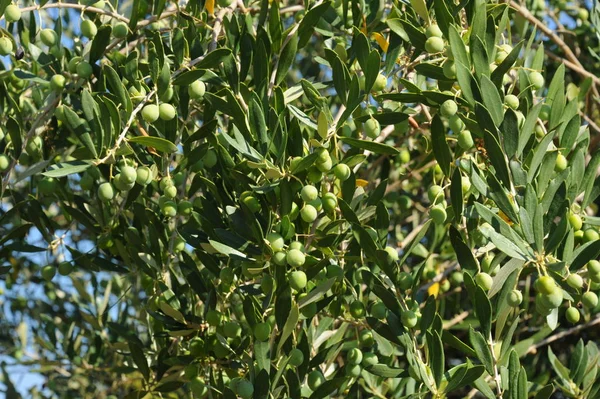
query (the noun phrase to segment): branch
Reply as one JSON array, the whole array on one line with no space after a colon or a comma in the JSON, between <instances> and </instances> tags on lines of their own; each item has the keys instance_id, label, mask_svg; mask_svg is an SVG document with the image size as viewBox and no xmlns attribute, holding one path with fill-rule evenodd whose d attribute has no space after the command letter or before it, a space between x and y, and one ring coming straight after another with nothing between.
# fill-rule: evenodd
<instances>
[{"instance_id":1,"label":"branch","mask_svg":"<svg viewBox=\"0 0 600 399\"><path fill-rule=\"evenodd\" d=\"M578 59L569 46L544 23L538 19L525 8L520 6L519 4L512 0L510 0L508 3L510 7L516 10L520 14L527 20L534 25L550 39L560 47L566 55L567 59L577 66L582 67L582 66Z\"/></svg>"},{"instance_id":2,"label":"branch","mask_svg":"<svg viewBox=\"0 0 600 399\"><path fill-rule=\"evenodd\" d=\"M553 335L545 339L534 345L530 346L526 354L533 353L539 348L546 345L587 328L591 327L595 325L600 324L600 315L598 315L586 323L573 327L569 329Z\"/></svg>"},{"instance_id":3,"label":"branch","mask_svg":"<svg viewBox=\"0 0 600 399\"><path fill-rule=\"evenodd\" d=\"M43 9L56 8L65 8L76 9L84 11L88 11L100 14L109 16L127 23L131 22L129 19L117 13L116 13L98 8L79 4L73 3L50 3L43 6L31 6L20 8L21 12L38 11ZM1 21L5 16L0 16Z\"/></svg>"}]
</instances>

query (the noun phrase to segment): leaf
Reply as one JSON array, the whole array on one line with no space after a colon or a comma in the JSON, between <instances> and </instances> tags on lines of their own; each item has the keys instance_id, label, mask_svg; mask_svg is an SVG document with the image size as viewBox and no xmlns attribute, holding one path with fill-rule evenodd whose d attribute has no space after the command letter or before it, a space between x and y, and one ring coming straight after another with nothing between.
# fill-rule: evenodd
<instances>
[{"instance_id":1,"label":"leaf","mask_svg":"<svg viewBox=\"0 0 600 399\"><path fill-rule=\"evenodd\" d=\"M318 285L310 291L310 293L304 297L298 302L298 306L300 310L301 309L306 306L312 303L319 301L331 288L337 279L336 277L333 277Z\"/></svg>"},{"instance_id":2,"label":"leaf","mask_svg":"<svg viewBox=\"0 0 600 399\"><path fill-rule=\"evenodd\" d=\"M498 233L492 228L489 226L480 226L480 229L484 235L490 239L499 250L510 256L524 261L527 260L527 256L521 252L521 250L512 242L504 236Z\"/></svg>"},{"instance_id":3,"label":"leaf","mask_svg":"<svg viewBox=\"0 0 600 399\"><path fill-rule=\"evenodd\" d=\"M365 150L371 151L372 153L384 155L395 155L399 153L399 150L395 148L388 145L371 141L362 140L349 137L340 137L340 141L341 141L353 147Z\"/></svg>"},{"instance_id":4,"label":"leaf","mask_svg":"<svg viewBox=\"0 0 600 399\"><path fill-rule=\"evenodd\" d=\"M405 370L388 366L384 364L377 364L372 366L364 368L366 371L374 375L386 378L397 378L405 374L406 372Z\"/></svg>"},{"instance_id":5,"label":"leaf","mask_svg":"<svg viewBox=\"0 0 600 399\"><path fill-rule=\"evenodd\" d=\"M303 17L300 22L298 30L299 41L298 42L298 48L300 49L307 45L313 33L314 27L318 24L323 14L329 9L331 2L326 1L321 4L309 10Z\"/></svg>"},{"instance_id":6,"label":"leaf","mask_svg":"<svg viewBox=\"0 0 600 399\"><path fill-rule=\"evenodd\" d=\"M143 375L145 380L149 382L150 376L150 370L145 356L141 347L136 343L132 341L129 341L128 344L132 358L138 369Z\"/></svg>"},{"instance_id":7,"label":"leaf","mask_svg":"<svg viewBox=\"0 0 600 399\"><path fill-rule=\"evenodd\" d=\"M298 47L298 37L295 33L289 40L282 50L277 67L276 78L275 82L278 86L287 75L288 71L292 65L296 56L297 51Z\"/></svg>"},{"instance_id":8,"label":"leaf","mask_svg":"<svg viewBox=\"0 0 600 399\"><path fill-rule=\"evenodd\" d=\"M137 136L128 139L128 142L132 143L131 142L139 144L143 146L151 147L158 151L166 153L170 153L177 152L177 147L171 142L163 138L151 136Z\"/></svg>"},{"instance_id":9,"label":"leaf","mask_svg":"<svg viewBox=\"0 0 600 399\"><path fill-rule=\"evenodd\" d=\"M451 225L449 233L451 243L457 257L457 259L461 267L466 270L478 270L478 264L470 248L466 244L463 240L459 231L455 227Z\"/></svg>"},{"instance_id":10,"label":"leaf","mask_svg":"<svg viewBox=\"0 0 600 399\"><path fill-rule=\"evenodd\" d=\"M122 82L117 73L113 68L106 64L103 68L105 77L106 77L109 86L112 90L112 93L116 95L119 100L119 104L123 105L125 110L128 114L132 112L132 103L130 98Z\"/></svg>"},{"instance_id":11,"label":"leaf","mask_svg":"<svg viewBox=\"0 0 600 399\"><path fill-rule=\"evenodd\" d=\"M437 331L427 331L427 342L429 358L429 365L432 370L432 372L436 386L440 386L444 372L445 362L444 350L441 339Z\"/></svg>"},{"instance_id":12,"label":"leaf","mask_svg":"<svg viewBox=\"0 0 600 399\"><path fill-rule=\"evenodd\" d=\"M104 54L109 44L110 44L112 28L109 24L102 24L98 30L92 41L91 49L89 54L89 58L88 62L91 64L95 64Z\"/></svg>"},{"instance_id":13,"label":"leaf","mask_svg":"<svg viewBox=\"0 0 600 399\"><path fill-rule=\"evenodd\" d=\"M84 171L92 165L90 163L81 161L72 161L70 162L58 163L50 166L48 171L42 173L44 176L57 178L69 175L75 173L79 173Z\"/></svg>"},{"instance_id":14,"label":"leaf","mask_svg":"<svg viewBox=\"0 0 600 399\"><path fill-rule=\"evenodd\" d=\"M281 349L284 344L295 329L299 319L299 310L298 305L294 304L291 309L282 330L277 348L277 354L281 353Z\"/></svg>"},{"instance_id":15,"label":"leaf","mask_svg":"<svg viewBox=\"0 0 600 399\"><path fill-rule=\"evenodd\" d=\"M433 152L438 164L446 176L450 176L450 169L453 158L446 139L445 129L443 123L438 115L435 115L432 121L431 127L431 131Z\"/></svg>"},{"instance_id":16,"label":"leaf","mask_svg":"<svg viewBox=\"0 0 600 399\"><path fill-rule=\"evenodd\" d=\"M521 49L525 41L523 40L513 47L513 49L497 68L492 72L491 77L491 81L499 88L506 73L511 69L513 65L520 56ZM498 30L499 33L502 30Z\"/></svg>"},{"instance_id":17,"label":"leaf","mask_svg":"<svg viewBox=\"0 0 600 399\"><path fill-rule=\"evenodd\" d=\"M523 260L513 258L503 266L500 269L498 273L494 276L492 286L488 293L488 297L491 298L493 297L503 288L504 284L508 278L515 270L519 270L524 264Z\"/></svg>"},{"instance_id":18,"label":"leaf","mask_svg":"<svg viewBox=\"0 0 600 399\"><path fill-rule=\"evenodd\" d=\"M411 5L415 11L424 21L429 22L429 15L427 6L424 0L410 0Z\"/></svg>"},{"instance_id":19,"label":"leaf","mask_svg":"<svg viewBox=\"0 0 600 399\"><path fill-rule=\"evenodd\" d=\"M497 88L487 76L483 75L480 82L481 86L481 91L484 105L489 112L494 122L495 126L500 126L503 120L503 103Z\"/></svg>"},{"instance_id":20,"label":"leaf","mask_svg":"<svg viewBox=\"0 0 600 399\"><path fill-rule=\"evenodd\" d=\"M230 57L232 53L230 49L222 47L212 51L205 55L203 59L194 65L196 69L204 69L209 70L218 68L223 61L228 57Z\"/></svg>"},{"instance_id":21,"label":"leaf","mask_svg":"<svg viewBox=\"0 0 600 399\"><path fill-rule=\"evenodd\" d=\"M506 189L510 189L512 186L509 170L506 158L495 136L487 130L484 130L484 137L485 145L489 159L494 168L497 175Z\"/></svg>"},{"instance_id":22,"label":"leaf","mask_svg":"<svg viewBox=\"0 0 600 399\"><path fill-rule=\"evenodd\" d=\"M342 377L338 377L340 378L335 378L324 382L310 395L309 399L321 399L326 397L330 397L331 394L342 385L342 383L346 381L346 378Z\"/></svg>"},{"instance_id":23,"label":"leaf","mask_svg":"<svg viewBox=\"0 0 600 399\"><path fill-rule=\"evenodd\" d=\"M519 136L519 132L518 121L517 117L515 113L512 109L508 109L504 115L504 118L501 125L499 129L502 133L504 148L506 152L506 156L510 159L516 154L518 148Z\"/></svg>"},{"instance_id":24,"label":"leaf","mask_svg":"<svg viewBox=\"0 0 600 399\"><path fill-rule=\"evenodd\" d=\"M469 329L469 335L471 343L476 353L478 358L485 368L489 375L494 375L493 359L492 354L486 340L480 332L474 330L472 326Z\"/></svg>"}]
</instances>

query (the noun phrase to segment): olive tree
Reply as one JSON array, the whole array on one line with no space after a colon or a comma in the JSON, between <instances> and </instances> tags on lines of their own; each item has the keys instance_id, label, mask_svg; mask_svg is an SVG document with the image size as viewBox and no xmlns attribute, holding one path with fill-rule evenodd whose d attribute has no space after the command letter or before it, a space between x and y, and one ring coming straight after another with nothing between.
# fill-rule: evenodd
<instances>
[{"instance_id":1,"label":"olive tree","mask_svg":"<svg viewBox=\"0 0 600 399\"><path fill-rule=\"evenodd\" d=\"M4 392L12 398L24 393L11 370L20 363L47 382L27 390L30 397L162 398L321 398L330 397L429 398L474 397L499 398L599 397L600 383L597 341L600 239L596 200L600 194L598 138L600 67L596 11L565 0L542 1L356 0L247 0L34 2L2 0L0 96L1 153L0 264L3 294L1 315Z\"/></svg>"}]
</instances>

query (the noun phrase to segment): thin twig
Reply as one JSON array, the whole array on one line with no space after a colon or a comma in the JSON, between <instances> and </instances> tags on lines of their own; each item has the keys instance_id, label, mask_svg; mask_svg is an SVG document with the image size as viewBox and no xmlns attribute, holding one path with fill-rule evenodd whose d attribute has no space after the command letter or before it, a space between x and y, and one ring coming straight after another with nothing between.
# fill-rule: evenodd
<instances>
[{"instance_id":1,"label":"thin twig","mask_svg":"<svg viewBox=\"0 0 600 399\"><path fill-rule=\"evenodd\" d=\"M586 323L573 327L567 330L562 331L547 338L534 345L530 346L526 354L532 353L539 348L546 345L587 328L591 327L595 325L600 324L600 314Z\"/></svg>"},{"instance_id":2,"label":"thin twig","mask_svg":"<svg viewBox=\"0 0 600 399\"><path fill-rule=\"evenodd\" d=\"M577 57L573 52L569 46L546 24L538 19L525 8L520 5L514 1L510 0L508 4L526 19L551 40L559 46L565 54L568 60L577 66L582 67L582 66Z\"/></svg>"},{"instance_id":3,"label":"thin twig","mask_svg":"<svg viewBox=\"0 0 600 399\"><path fill-rule=\"evenodd\" d=\"M31 6L20 8L21 12L25 12L45 9L56 8L65 8L78 9L84 11L88 11L100 14L109 16L116 19L120 20L126 23L131 22L128 18L117 13L90 6L83 5L74 3L63 3L49 3L42 6ZM0 16L1 21L5 16Z\"/></svg>"}]
</instances>

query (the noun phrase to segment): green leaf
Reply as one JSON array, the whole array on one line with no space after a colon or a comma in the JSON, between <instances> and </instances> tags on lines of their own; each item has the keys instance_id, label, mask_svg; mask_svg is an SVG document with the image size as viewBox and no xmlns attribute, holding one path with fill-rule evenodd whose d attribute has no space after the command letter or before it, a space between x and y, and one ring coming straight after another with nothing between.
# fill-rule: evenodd
<instances>
[{"instance_id":1,"label":"green leaf","mask_svg":"<svg viewBox=\"0 0 600 399\"><path fill-rule=\"evenodd\" d=\"M119 104L123 105L125 110L129 115L132 111L132 103L130 97L116 71L109 65L105 65L103 68L105 77L110 88L113 94L115 94L119 100Z\"/></svg>"},{"instance_id":2,"label":"green leaf","mask_svg":"<svg viewBox=\"0 0 600 399\"><path fill-rule=\"evenodd\" d=\"M476 353L478 358L485 368L489 375L494 375L494 364L492 354L489 346L487 343L487 341L480 332L474 330L472 326L469 329L469 335L471 343Z\"/></svg>"},{"instance_id":3,"label":"green leaf","mask_svg":"<svg viewBox=\"0 0 600 399\"><path fill-rule=\"evenodd\" d=\"M478 270L478 264L470 248L466 244L463 240L459 231L455 227L451 225L450 227L449 234L450 240L457 257L457 259L461 267L466 270Z\"/></svg>"},{"instance_id":4,"label":"green leaf","mask_svg":"<svg viewBox=\"0 0 600 399\"><path fill-rule=\"evenodd\" d=\"M309 292L309 294L304 297L298 302L298 306L300 310L301 309L306 306L310 304L318 301L325 296L325 295L331 288L337 279L336 277L333 277L318 285Z\"/></svg>"},{"instance_id":5,"label":"green leaf","mask_svg":"<svg viewBox=\"0 0 600 399\"><path fill-rule=\"evenodd\" d=\"M78 161L72 161L70 162L58 163L50 166L48 171L42 173L44 176L57 178L69 175L75 173L79 173L84 171L92 165L88 162Z\"/></svg>"},{"instance_id":6,"label":"green leaf","mask_svg":"<svg viewBox=\"0 0 600 399\"><path fill-rule=\"evenodd\" d=\"M133 143L139 144L143 146L152 147L158 151L166 153L170 153L177 152L177 147L171 142L163 138L150 136L137 136L128 139L128 142Z\"/></svg>"},{"instance_id":7,"label":"green leaf","mask_svg":"<svg viewBox=\"0 0 600 399\"><path fill-rule=\"evenodd\" d=\"M276 78L275 82L278 86L287 75L288 71L292 65L296 56L297 51L298 47L298 37L295 33L289 40L282 50L277 67Z\"/></svg>"},{"instance_id":8,"label":"green leaf","mask_svg":"<svg viewBox=\"0 0 600 399\"><path fill-rule=\"evenodd\" d=\"M480 226L480 229L484 235L490 239L499 250L513 258L519 259L523 261L527 261L527 255L523 253L513 242L506 237L498 233L492 228L484 225L485 226Z\"/></svg>"},{"instance_id":9,"label":"green leaf","mask_svg":"<svg viewBox=\"0 0 600 399\"><path fill-rule=\"evenodd\" d=\"M492 72L491 77L491 81L498 87L502 86L502 82L505 75L512 67L520 55L524 40L523 40L514 46L512 51L509 54L497 68ZM498 30L499 33L502 30Z\"/></svg>"},{"instance_id":10,"label":"green leaf","mask_svg":"<svg viewBox=\"0 0 600 399\"><path fill-rule=\"evenodd\" d=\"M499 128L502 133L504 148L506 155L510 160L517 152L519 140L519 133L518 120L516 114L512 109L508 109L504 115L504 118Z\"/></svg>"},{"instance_id":11,"label":"green leaf","mask_svg":"<svg viewBox=\"0 0 600 399\"><path fill-rule=\"evenodd\" d=\"M445 361L444 350L441 339L437 331L427 331L427 342L429 357L429 363L434 379L436 386L440 386L444 372L445 365Z\"/></svg>"},{"instance_id":12,"label":"green leaf","mask_svg":"<svg viewBox=\"0 0 600 399\"><path fill-rule=\"evenodd\" d=\"M493 279L493 283L488 293L488 297L491 298L495 296L503 287L505 283L508 278L514 271L522 268L524 264L524 260L514 259L509 260L505 265L501 267L499 271Z\"/></svg>"},{"instance_id":13,"label":"green leaf","mask_svg":"<svg viewBox=\"0 0 600 399\"><path fill-rule=\"evenodd\" d=\"M485 145L488 155L488 157L495 170L496 174L506 189L510 189L512 186L507 160L505 155L501 148L499 143L494 135L487 130L484 130L484 137Z\"/></svg>"},{"instance_id":14,"label":"green leaf","mask_svg":"<svg viewBox=\"0 0 600 399\"><path fill-rule=\"evenodd\" d=\"M484 105L489 112L494 122L495 126L500 126L503 120L503 103L497 88L488 77L484 75L481 78L480 85L481 83L481 91Z\"/></svg>"},{"instance_id":15,"label":"green leaf","mask_svg":"<svg viewBox=\"0 0 600 399\"><path fill-rule=\"evenodd\" d=\"M446 139L445 129L443 123L438 115L435 115L432 121L431 127L431 131L433 152L438 164L446 176L450 176L450 170L453 159L451 152Z\"/></svg>"},{"instance_id":16,"label":"green leaf","mask_svg":"<svg viewBox=\"0 0 600 399\"><path fill-rule=\"evenodd\" d=\"M293 304L285 323L282 330L279 338L279 342L277 348L277 354L281 353L281 349L283 345L287 340L295 329L299 319L299 309L297 304Z\"/></svg>"},{"instance_id":17,"label":"green leaf","mask_svg":"<svg viewBox=\"0 0 600 399\"><path fill-rule=\"evenodd\" d=\"M313 33L314 28L320 20L323 14L329 9L331 2L329 1L324 1L323 3L309 10L303 17L300 22L298 30L299 41L298 42L298 48L301 49L307 45Z\"/></svg>"},{"instance_id":18,"label":"green leaf","mask_svg":"<svg viewBox=\"0 0 600 399\"><path fill-rule=\"evenodd\" d=\"M97 153L93 142L92 141L89 128L85 124L84 120L79 117L71 108L65 107L64 110L66 121L67 126L72 130L82 143L92 155L95 159L97 157Z\"/></svg>"},{"instance_id":19,"label":"green leaf","mask_svg":"<svg viewBox=\"0 0 600 399\"><path fill-rule=\"evenodd\" d=\"M143 376L146 381L149 381L150 377L150 370L145 356L141 347L136 343L130 340L128 344L132 358L138 369Z\"/></svg>"},{"instance_id":20,"label":"green leaf","mask_svg":"<svg viewBox=\"0 0 600 399\"><path fill-rule=\"evenodd\" d=\"M424 0L410 0L411 5L415 11L424 21L429 22L429 15L427 6Z\"/></svg>"},{"instance_id":21,"label":"green leaf","mask_svg":"<svg viewBox=\"0 0 600 399\"><path fill-rule=\"evenodd\" d=\"M406 371L402 369L391 367L384 364L378 364L365 368L366 371L374 375L386 378L397 378L402 375L406 373Z\"/></svg>"},{"instance_id":22,"label":"green leaf","mask_svg":"<svg viewBox=\"0 0 600 399\"><path fill-rule=\"evenodd\" d=\"M341 141L353 147L369 151L376 154L385 155L395 155L399 153L399 150L395 148L388 145L371 141L362 140L349 137L340 137L340 141Z\"/></svg>"}]
</instances>

